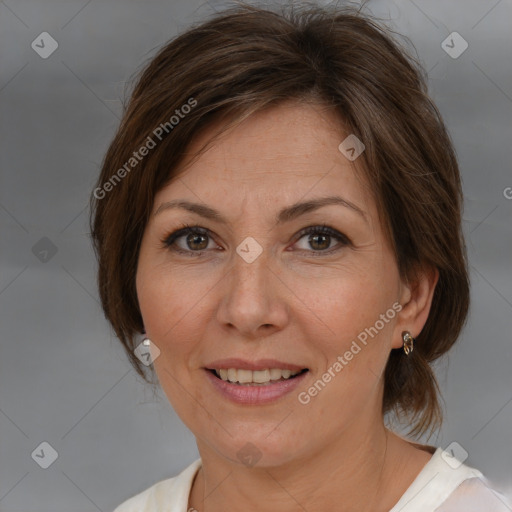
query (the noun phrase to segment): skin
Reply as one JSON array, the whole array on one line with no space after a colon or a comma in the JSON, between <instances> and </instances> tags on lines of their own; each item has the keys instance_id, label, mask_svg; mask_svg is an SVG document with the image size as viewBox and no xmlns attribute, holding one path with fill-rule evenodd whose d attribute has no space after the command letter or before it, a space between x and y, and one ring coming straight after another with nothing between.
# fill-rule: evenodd
<instances>
[{"instance_id":1,"label":"skin","mask_svg":"<svg viewBox=\"0 0 512 512\"><path fill-rule=\"evenodd\" d=\"M345 137L337 117L319 106L289 102L255 114L223 136L156 195L153 212L142 241L136 279L138 297L147 335L161 351L154 364L159 381L174 409L195 436L203 464L193 483L189 506L201 511L297 511L301 506L310 512L329 509L389 511L432 456L424 447L413 444L385 429L382 416L383 372L391 349L402 347L402 331L407 330L416 338L426 322L438 277L437 270L423 269L416 281L406 282L399 277L396 260L382 228L376 205L365 182L337 147ZM214 360L231 357L253 360L268 357L310 368L300 391L306 390L347 350L360 332L373 325L397 300L403 308L306 406L298 402L295 391L270 404L235 404L219 394L206 377L204 367ZM328 205L279 225L274 221L279 210L294 203L335 194L360 207L365 216L341 205ZM178 198L209 205L228 219L227 225L182 209L164 209L154 215L162 204ZM187 243L187 234L174 243L189 255L176 253L161 242L183 222L210 230L208 237ZM264 250L256 260L248 264L235 250L250 235ZM299 235L302 229L326 224L350 239L348 246L329 236ZM256 446L262 457L254 467L243 466L236 453L249 442ZM189 147L192 154L215 132L213 126Z\"/></svg>"}]
</instances>

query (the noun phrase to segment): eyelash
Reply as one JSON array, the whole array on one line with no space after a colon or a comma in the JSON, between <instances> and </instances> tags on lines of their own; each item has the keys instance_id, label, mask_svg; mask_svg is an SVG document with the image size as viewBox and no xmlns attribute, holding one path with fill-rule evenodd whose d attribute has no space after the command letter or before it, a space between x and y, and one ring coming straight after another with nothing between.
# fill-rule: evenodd
<instances>
[{"instance_id":1,"label":"eyelash","mask_svg":"<svg viewBox=\"0 0 512 512\"><path fill-rule=\"evenodd\" d=\"M187 224L182 224L181 227L167 235L162 240L162 248L171 250L171 251L193 257L202 255L208 249L200 251L184 250L175 245L176 240L191 233L207 236L212 238L209 230L198 226L191 226ZM311 226L302 230L298 235L296 242L308 234L317 234L328 235L336 239L342 246L348 246L352 245L350 239L341 233L325 225L319 225L317 226ZM307 251L316 257L333 253L341 249L340 247L334 249L311 251Z\"/></svg>"}]
</instances>

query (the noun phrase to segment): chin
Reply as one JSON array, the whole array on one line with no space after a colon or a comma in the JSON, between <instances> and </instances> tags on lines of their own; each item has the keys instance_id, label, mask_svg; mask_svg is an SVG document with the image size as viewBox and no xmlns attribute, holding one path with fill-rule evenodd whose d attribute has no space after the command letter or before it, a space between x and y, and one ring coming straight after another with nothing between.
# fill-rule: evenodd
<instances>
[{"instance_id":1,"label":"chin","mask_svg":"<svg viewBox=\"0 0 512 512\"><path fill-rule=\"evenodd\" d=\"M301 455L300 445L310 444L300 440L300 435L289 431L276 432L275 428L278 423L273 422L271 426L266 424L264 428L255 429L245 428L246 434L240 434L240 430L231 438L228 433L222 440L207 440L208 444L220 455L230 461L249 468L270 468L289 464ZM233 431L228 427L228 431Z\"/></svg>"}]
</instances>

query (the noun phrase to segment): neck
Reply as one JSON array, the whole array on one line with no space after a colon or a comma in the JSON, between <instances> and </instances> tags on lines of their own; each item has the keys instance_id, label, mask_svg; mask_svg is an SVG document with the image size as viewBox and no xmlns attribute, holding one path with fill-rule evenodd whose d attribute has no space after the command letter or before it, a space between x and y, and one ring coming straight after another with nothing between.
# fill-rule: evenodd
<instances>
[{"instance_id":1,"label":"neck","mask_svg":"<svg viewBox=\"0 0 512 512\"><path fill-rule=\"evenodd\" d=\"M330 509L354 512L364 509L376 511L387 511L392 507L417 474L404 478L406 462L412 451L419 451L404 440L386 430L381 420L371 428L350 428L339 436L322 451L304 455L278 466L265 466L248 468L221 457L198 439L198 446L203 463L201 470L195 480L191 494L190 506L201 512L216 512L231 509L259 512L275 511L292 512L302 509L314 512ZM424 456L420 465L417 457L415 467L419 471L428 458Z\"/></svg>"}]
</instances>

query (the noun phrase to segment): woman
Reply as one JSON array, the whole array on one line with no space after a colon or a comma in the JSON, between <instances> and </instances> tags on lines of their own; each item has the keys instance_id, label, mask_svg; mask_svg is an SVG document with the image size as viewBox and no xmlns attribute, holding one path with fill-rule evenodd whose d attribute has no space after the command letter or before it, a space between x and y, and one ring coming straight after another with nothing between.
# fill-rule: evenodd
<instances>
[{"instance_id":1,"label":"woman","mask_svg":"<svg viewBox=\"0 0 512 512\"><path fill-rule=\"evenodd\" d=\"M277 12L241 5L183 33L163 48L142 73L105 160L93 197L92 232L99 263L99 287L104 310L139 375L153 368L172 406L194 434L201 458L174 478L164 480L124 502L115 511L297 511L509 511L503 497L490 490L480 472L463 464L463 448L455 443L449 450L418 444L393 432L385 422L391 413L409 425L412 438L437 428L442 420L432 362L452 348L466 320L469 301L467 264L461 228L461 184L455 155L439 113L426 93L425 81L416 62L374 21L350 9L310 7Z\"/></svg>"}]
</instances>

